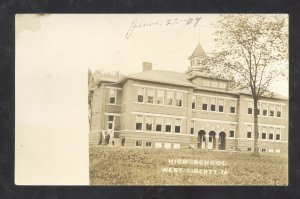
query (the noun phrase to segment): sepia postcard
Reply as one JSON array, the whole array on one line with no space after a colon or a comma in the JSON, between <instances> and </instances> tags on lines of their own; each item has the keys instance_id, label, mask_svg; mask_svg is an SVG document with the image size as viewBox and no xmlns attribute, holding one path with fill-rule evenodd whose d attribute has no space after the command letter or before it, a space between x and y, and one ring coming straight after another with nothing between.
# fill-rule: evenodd
<instances>
[{"instance_id":1,"label":"sepia postcard","mask_svg":"<svg viewBox=\"0 0 300 199\"><path fill-rule=\"evenodd\" d=\"M289 68L288 51L288 14L200 14L99 14L69 15L59 14L31 15L16 15L16 184L78 184L101 185L181 185L185 186L222 185L269 185L288 186L288 145L289 135L288 122L289 110L288 87ZM26 106L26 101L35 101L35 106ZM42 113L47 115L47 119L37 117ZM31 91L32 95L28 97L28 92L25 88Z\"/></svg>"}]
</instances>

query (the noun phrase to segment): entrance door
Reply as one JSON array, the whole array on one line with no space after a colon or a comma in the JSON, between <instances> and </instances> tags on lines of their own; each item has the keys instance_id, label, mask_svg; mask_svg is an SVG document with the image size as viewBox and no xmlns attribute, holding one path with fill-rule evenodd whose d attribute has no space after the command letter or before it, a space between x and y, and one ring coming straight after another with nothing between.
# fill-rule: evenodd
<instances>
[{"instance_id":1,"label":"entrance door","mask_svg":"<svg viewBox=\"0 0 300 199\"><path fill-rule=\"evenodd\" d=\"M202 143L201 148L204 149L205 149L206 145L206 140L205 135L202 135Z\"/></svg>"},{"instance_id":2,"label":"entrance door","mask_svg":"<svg viewBox=\"0 0 300 199\"><path fill-rule=\"evenodd\" d=\"M213 149L213 135L209 135L208 144L207 145L207 149Z\"/></svg>"}]
</instances>

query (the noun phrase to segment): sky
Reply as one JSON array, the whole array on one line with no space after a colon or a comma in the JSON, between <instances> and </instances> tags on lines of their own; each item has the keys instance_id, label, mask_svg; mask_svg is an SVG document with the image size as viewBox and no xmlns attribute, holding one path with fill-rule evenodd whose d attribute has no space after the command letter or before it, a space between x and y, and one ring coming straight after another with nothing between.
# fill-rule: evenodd
<instances>
[{"instance_id":1,"label":"sky","mask_svg":"<svg viewBox=\"0 0 300 199\"><path fill-rule=\"evenodd\" d=\"M181 72L185 72L189 66L189 62L187 58L191 55L199 41L205 52L210 53L215 49L214 38L213 32L215 31L214 24L219 16L215 14L113 14L99 14L55 15L41 15L35 26L30 29L23 28L21 36L31 37L35 37L37 43L39 38L43 38L51 37L51 39L41 41L44 45L37 44L30 47L41 48L41 51L48 46L56 50L56 54L63 54L64 58L63 62L52 64L72 63L73 59L84 67L89 67L92 71L101 70L105 72L113 72L118 71L125 75L130 74L137 73L142 71L142 63L146 61L153 63L153 69L167 70ZM286 96L288 95L288 85L287 81L281 81L272 85L272 90ZM57 57L53 57L51 61L57 60Z\"/></svg>"}]
</instances>

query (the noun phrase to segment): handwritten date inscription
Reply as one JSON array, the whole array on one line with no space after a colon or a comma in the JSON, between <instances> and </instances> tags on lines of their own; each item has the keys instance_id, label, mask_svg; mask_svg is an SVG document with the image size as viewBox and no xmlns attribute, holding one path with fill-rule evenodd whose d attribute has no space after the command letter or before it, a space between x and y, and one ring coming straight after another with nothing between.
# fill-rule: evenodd
<instances>
[{"instance_id":1,"label":"handwritten date inscription","mask_svg":"<svg viewBox=\"0 0 300 199\"><path fill-rule=\"evenodd\" d=\"M132 35L135 30L144 28L148 27L161 26L167 26L184 25L189 26L196 27L201 18L202 17L189 17L191 18L182 19L184 18L179 19L179 18L168 19L163 21L157 21L142 23L144 22L139 22L138 19L134 19L131 23L129 29L126 34L126 39L129 39Z\"/></svg>"}]
</instances>

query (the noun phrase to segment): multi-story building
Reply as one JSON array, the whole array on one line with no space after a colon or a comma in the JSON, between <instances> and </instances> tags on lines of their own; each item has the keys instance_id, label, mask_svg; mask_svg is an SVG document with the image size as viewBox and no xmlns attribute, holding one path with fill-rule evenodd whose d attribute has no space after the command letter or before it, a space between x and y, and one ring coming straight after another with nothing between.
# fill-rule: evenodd
<instances>
[{"instance_id":1,"label":"multi-story building","mask_svg":"<svg viewBox=\"0 0 300 199\"><path fill-rule=\"evenodd\" d=\"M210 74L204 72L202 64L206 55L199 43L189 59L191 64L186 73L158 70L152 70L152 63L143 62L143 72L116 79L101 79L90 83L90 104L91 108L90 123L90 144L102 144L107 142L111 145L141 147L166 148L184 148L226 150L235 149L246 151L253 151L254 134L253 113L253 104L252 97L248 91L241 91L233 89L231 80L219 78L211 78ZM288 149L288 99L281 96L264 97L260 100L259 122L259 132L258 147L261 152L280 153L286 153ZM110 135L109 141L104 138Z\"/></svg>"}]
</instances>

